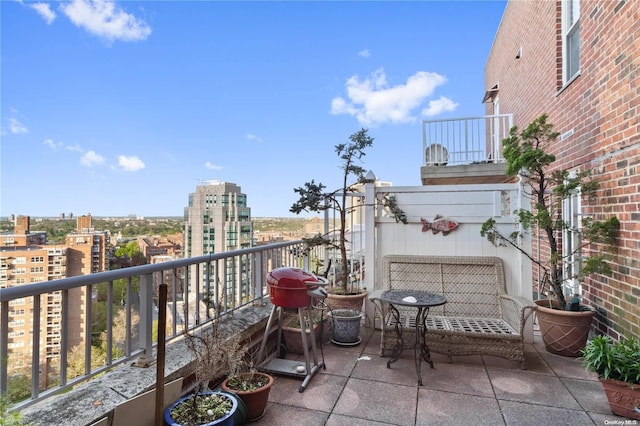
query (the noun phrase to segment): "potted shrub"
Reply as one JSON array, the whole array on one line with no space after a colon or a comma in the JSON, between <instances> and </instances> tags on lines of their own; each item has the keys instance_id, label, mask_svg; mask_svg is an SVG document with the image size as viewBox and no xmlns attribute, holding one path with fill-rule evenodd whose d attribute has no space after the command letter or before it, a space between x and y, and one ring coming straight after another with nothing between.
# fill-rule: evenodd
<instances>
[{"instance_id":1,"label":"potted shrub","mask_svg":"<svg viewBox=\"0 0 640 426\"><path fill-rule=\"evenodd\" d=\"M616 341L607 336L597 336L588 342L583 351L583 363L588 369L597 373L605 391L612 413L621 416L633 419L640 420L640 342L632 338Z\"/></svg>"},{"instance_id":2,"label":"potted shrub","mask_svg":"<svg viewBox=\"0 0 640 426\"><path fill-rule=\"evenodd\" d=\"M326 186L314 180L305 183L302 187L293 188L300 198L289 208L292 213L299 214L303 212L318 212L332 210L338 214L339 220L338 229L325 235L319 234L312 238L305 239L308 248L320 245L324 245L337 249L339 253L339 259L331 259L327 269L328 275L332 266L336 273L330 281L330 285L326 288L328 295L326 302L330 308L350 308L358 310L362 309L363 301L367 294L366 289L360 287L361 282L356 274L352 273L347 254L347 233L346 220L351 208L348 203L349 192L355 192L354 188L357 184L365 182L365 169L358 164L365 155L365 150L373 144L374 138L368 135L368 129L362 129L349 136L349 142L335 145L335 151L342 162L340 167L341 173L342 186L334 191L330 192L325 191ZM395 204L395 198L389 197L384 200L385 205L392 213L397 221L407 222L406 216ZM353 265L353 269L357 270L360 265ZM356 180L350 184L350 179Z\"/></svg>"},{"instance_id":3,"label":"potted shrub","mask_svg":"<svg viewBox=\"0 0 640 426\"><path fill-rule=\"evenodd\" d=\"M318 212L332 210L339 215L339 227L336 232L325 235L320 234L305 240L308 248L320 245L336 248L339 253L339 259L330 259L325 276L331 272L332 262L335 273L330 280L330 285L326 289L328 294L325 302L329 309L329 315L331 319L332 337L331 341L338 344L352 345L360 342L358 335L364 300L367 294L366 288L360 288L359 269L362 265L350 265L347 254L347 235L346 220L351 208L348 203L349 192L354 192L357 184L366 182L365 169L358 164L365 155L365 150L373 144L374 138L368 135L368 129L362 129L349 136L349 142L336 145L334 150L342 162L340 168L342 172L342 186L334 191L326 193L324 184L312 180L293 190L301 197L291 206L290 211L296 214L303 212ZM397 206L395 198L391 196L383 198L383 204L398 222L407 223L407 218L404 212ZM349 183L354 177L356 182Z\"/></svg>"},{"instance_id":4,"label":"potted shrub","mask_svg":"<svg viewBox=\"0 0 640 426\"><path fill-rule=\"evenodd\" d=\"M590 274L611 274L611 269L607 260L615 246L615 240L619 226L619 220L614 216L600 222L588 217L582 219L580 226L573 225L563 217L563 205L576 199L587 200L595 196L599 188L598 181L591 179L589 170L573 171L551 168L557 158L546 150L554 145L559 135L547 121L547 114L534 119L521 133L515 125L510 131L510 136L503 140L503 154L507 164L506 174L511 177L519 176L525 184L525 191L532 199L532 210L520 209L515 212L524 231L537 230L547 246L536 256L525 251L519 244L521 236L518 231L506 236L499 230L494 219L489 219L482 225L481 234L495 245L509 245L519 250L543 271L539 280L539 293L546 294L547 298L535 301L538 306L536 314L547 351L566 356L579 356L586 342L594 314L593 310L581 305L579 293L573 289L570 283L579 284ZM571 231L575 237L568 241L561 241L563 232ZM591 244L597 244L598 248L585 255L582 249ZM570 262L578 258L581 269ZM565 299L570 296L570 303Z\"/></svg>"},{"instance_id":5,"label":"potted shrub","mask_svg":"<svg viewBox=\"0 0 640 426\"><path fill-rule=\"evenodd\" d=\"M248 348L238 333L231 334L225 333L222 328L221 319L213 320L211 329L195 333L185 332L185 342L195 359L196 388L194 392L180 399L165 411L165 421L171 425L231 425L244 423L251 414L258 417L263 414L273 378L266 374L256 372L246 366L252 365L248 357ZM251 413L241 393L233 390L231 386L227 390L211 390L214 381L224 377L232 378L236 384L246 390L264 388L266 396L262 407L256 405L255 399L251 399Z\"/></svg>"},{"instance_id":6,"label":"potted shrub","mask_svg":"<svg viewBox=\"0 0 640 426\"><path fill-rule=\"evenodd\" d=\"M250 371L236 373L224 380L221 385L222 389L237 395L243 402L246 405L248 421L254 421L260 418L264 415L266 408L270 391L274 381L271 375L250 369Z\"/></svg>"}]
</instances>

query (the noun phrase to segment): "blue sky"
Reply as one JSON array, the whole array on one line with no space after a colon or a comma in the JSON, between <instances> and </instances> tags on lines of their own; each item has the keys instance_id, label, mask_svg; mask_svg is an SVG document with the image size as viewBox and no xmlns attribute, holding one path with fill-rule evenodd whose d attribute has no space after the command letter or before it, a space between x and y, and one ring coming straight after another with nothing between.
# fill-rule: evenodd
<instances>
[{"instance_id":1,"label":"blue sky","mask_svg":"<svg viewBox=\"0 0 640 426\"><path fill-rule=\"evenodd\" d=\"M128 1L84 0L42 2L5 0L0 2L1 37L0 64L1 187L0 215L19 214L35 217L65 214L104 216L182 216L190 194L202 180L228 181L240 185L255 216L294 216L288 210L297 197L292 189L314 179L333 189L339 187L339 160L333 148L363 127L376 139L364 158L364 167L394 185L419 185L422 160L421 120L483 115L484 68L506 1L314 2Z\"/></svg>"}]
</instances>

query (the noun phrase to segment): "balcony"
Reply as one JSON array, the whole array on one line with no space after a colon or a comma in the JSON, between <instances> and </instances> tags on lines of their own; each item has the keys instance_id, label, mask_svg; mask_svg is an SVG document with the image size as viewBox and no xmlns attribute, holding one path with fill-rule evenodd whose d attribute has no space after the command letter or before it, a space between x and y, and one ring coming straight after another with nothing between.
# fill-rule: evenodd
<instances>
[{"instance_id":1,"label":"balcony","mask_svg":"<svg viewBox=\"0 0 640 426\"><path fill-rule=\"evenodd\" d=\"M155 386L156 344L152 337L158 284L168 283L170 304L164 382L190 375L191 357L181 338L180 329L206 327L216 314L232 320L238 333L258 338L264 329L270 306L265 278L268 271L281 266L296 266L311 269L310 258L336 257L322 250L302 257L303 242L293 241L153 264L4 289L0 294L0 359L7 359L9 326L8 307L12 300L28 298L34 306L32 320L31 397L15 405L32 424L56 424L85 425L112 415L117 406ZM352 347L337 347L324 341L323 350L327 368L313 377L304 393L297 392L301 380L277 376L266 416L256 424L369 424L375 421L382 424L467 423L504 424L540 423L559 424L601 423L621 420L609 413L606 397L595 377L586 373L579 360L550 356L538 342L531 323L527 348L527 372L506 361L489 357L456 357L451 365L434 353L435 369L423 368L424 387L417 387L412 350L408 352L388 370L385 359L378 356L379 333L375 329L373 307L367 302L362 344ZM532 297L531 265L515 251L490 245L478 235L481 223L490 216L500 225L512 230L518 224L512 212L526 204L518 183L377 188L371 181L354 197L364 197L363 215L350 215L349 253L365 266L360 285L369 289L380 288L381 260L386 254L493 255L504 259L509 294ZM83 297L83 306L71 306L71 294L78 290L97 298L99 286L106 288L107 324L113 324L116 314L112 305L122 297L128 330L137 331L138 339L127 333L122 356L117 358L109 348L104 366L91 367L89 346L85 346L85 371L80 377L67 377L67 362L70 313L82 312L89 319L96 303L92 297ZM55 368L57 385L44 390L40 373L41 338L40 295L60 292L62 310L60 356L49 361ZM456 218L462 229L447 236L421 232L421 219L440 215ZM397 223L380 201L393 195L409 219L406 225ZM0 364L0 392L5 393L12 376L7 368L12 362ZM125 295L114 294L114 283L120 279L126 282ZM91 322L85 321L83 341L92 342ZM106 347L113 348L113 328L106 328ZM133 311L139 312L140 320L136 330L131 327ZM199 289L190 295L180 289ZM364 223L356 223L356 217L364 217Z\"/></svg>"},{"instance_id":2,"label":"balcony","mask_svg":"<svg viewBox=\"0 0 640 426\"><path fill-rule=\"evenodd\" d=\"M501 153L501 141L509 135L509 131L512 126L513 118L511 114L497 115L456 119L423 121L423 145L424 161L421 170L421 181L423 185L478 184L502 183L508 181L505 174L506 166Z\"/></svg>"}]
</instances>

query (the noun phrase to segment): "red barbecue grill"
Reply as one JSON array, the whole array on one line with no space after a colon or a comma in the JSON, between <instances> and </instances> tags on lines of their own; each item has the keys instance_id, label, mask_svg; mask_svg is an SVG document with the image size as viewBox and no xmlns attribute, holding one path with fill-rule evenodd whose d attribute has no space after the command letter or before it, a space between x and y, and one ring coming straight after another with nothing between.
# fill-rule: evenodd
<instances>
[{"instance_id":1,"label":"red barbecue grill","mask_svg":"<svg viewBox=\"0 0 640 426\"><path fill-rule=\"evenodd\" d=\"M281 347L282 334L283 309L292 309L297 308L300 324L312 323L312 307L315 299L322 300L326 297L323 287L328 283L326 279L316 276L309 272L299 268L284 267L272 270L267 277L267 282L269 289L269 294L273 307L269 317L259 352L258 359L262 359L274 320L277 314L277 348ZM298 391L303 392L313 375L322 367L326 368L324 360L318 361L315 336L312 326L310 331L311 345L310 353L307 344L307 336L305 329L301 327L302 346L304 350L304 362L277 358L268 359L261 367L262 370L273 373L279 373L304 378L303 382Z\"/></svg>"}]
</instances>

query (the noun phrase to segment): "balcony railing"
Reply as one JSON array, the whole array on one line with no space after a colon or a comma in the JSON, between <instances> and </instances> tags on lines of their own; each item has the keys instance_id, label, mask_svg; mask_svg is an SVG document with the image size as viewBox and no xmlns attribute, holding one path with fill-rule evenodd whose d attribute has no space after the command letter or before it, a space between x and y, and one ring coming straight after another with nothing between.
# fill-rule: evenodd
<instances>
[{"instance_id":1,"label":"balcony railing","mask_svg":"<svg viewBox=\"0 0 640 426\"><path fill-rule=\"evenodd\" d=\"M425 166L440 165L458 165L489 162L502 162L501 141L508 136L513 120L513 114L501 114L488 116L437 120L423 120L423 149Z\"/></svg>"},{"instance_id":2,"label":"balcony railing","mask_svg":"<svg viewBox=\"0 0 640 426\"><path fill-rule=\"evenodd\" d=\"M168 285L169 293L167 335L166 340L171 341L180 337L184 330L202 326L216 316L222 316L263 299L268 293L265 277L269 271L277 267L290 266L313 268L312 262L324 255L320 246L311 256L301 256L305 247L303 241L294 241L256 247L240 250L67 278L41 283L5 288L0 292L0 359L9 361L0 363L0 394L6 395L10 378L8 367L13 366L9 351L10 305L14 301L25 298L30 299L33 306L31 348L31 397L13 406L20 409L68 389L97 375L108 371L119 365L133 360L141 366L153 363L153 328L158 287L162 282ZM41 333L46 333L46 318L40 310L46 311L41 298L55 292L61 292L61 305L60 356L46 359L46 343ZM97 337L92 334L93 314L98 304L97 296L99 287L102 294L106 293L106 328L103 342L106 349L106 362L100 367L92 367L91 343ZM67 362L71 348L69 343L73 338L83 342L84 372L76 377L68 377ZM113 323L118 310L113 306L121 297L124 303L126 337L124 342L115 340ZM71 334L80 327L70 327L70 315L84 317L84 328L80 336ZM114 295L115 280L126 280L126 295ZM123 350L123 356L116 356L112 350L116 342ZM56 385L41 389L41 384L50 381L53 372ZM79 291L83 296L82 306L72 306L70 301L77 301ZM135 314L140 316L138 326L133 326Z\"/></svg>"}]
</instances>

